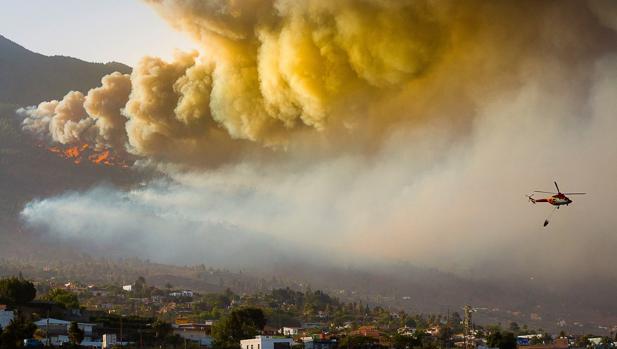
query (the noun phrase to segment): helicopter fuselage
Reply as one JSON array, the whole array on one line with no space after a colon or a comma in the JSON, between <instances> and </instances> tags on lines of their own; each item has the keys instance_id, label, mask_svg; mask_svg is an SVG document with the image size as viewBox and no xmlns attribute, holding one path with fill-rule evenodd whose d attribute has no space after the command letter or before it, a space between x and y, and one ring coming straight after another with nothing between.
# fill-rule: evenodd
<instances>
[{"instance_id":1,"label":"helicopter fuselage","mask_svg":"<svg viewBox=\"0 0 617 349\"><path fill-rule=\"evenodd\" d=\"M573 201L565 195L561 193L545 198L541 199L531 199L533 203L544 202L546 202L550 204L555 206L568 205Z\"/></svg>"}]
</instances>

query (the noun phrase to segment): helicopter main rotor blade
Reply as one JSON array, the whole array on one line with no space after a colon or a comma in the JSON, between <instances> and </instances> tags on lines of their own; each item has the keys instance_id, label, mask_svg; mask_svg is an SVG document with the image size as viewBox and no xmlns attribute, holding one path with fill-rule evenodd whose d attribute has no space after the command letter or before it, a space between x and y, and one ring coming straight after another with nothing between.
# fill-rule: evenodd
<instances>
[{"instance_id":1,"label":"helicopter main rotor blade","mask_svg":"<svg viewBox=\"0 0 617 349\"><path fill-rule=\"evenodd\" d=\"M556 181L554 181L554 183L558 193L561 193Z\"/></svg>"},{"instance_id":2,"label":"helicopter main rotor blade","mask_svg":"<svg viewBox=\"0 0 617 349\"><path fill-rule=\"evenodd\" d=\"M559 193L544 191L534 191L532 192L538 193L553 194L557 194Z\"/></svg>"},{"instance_id":3,"label":"helicopter main rotor blade","mask_svg":"<svg viewBox=\"0 0 617 349\"><path fill-rule=\"evenodd\" d=\"M578 192L580 193L564 193L562 194L569 195L584 195L588 193L582 193Z\"/></svg>"}]
</instances>

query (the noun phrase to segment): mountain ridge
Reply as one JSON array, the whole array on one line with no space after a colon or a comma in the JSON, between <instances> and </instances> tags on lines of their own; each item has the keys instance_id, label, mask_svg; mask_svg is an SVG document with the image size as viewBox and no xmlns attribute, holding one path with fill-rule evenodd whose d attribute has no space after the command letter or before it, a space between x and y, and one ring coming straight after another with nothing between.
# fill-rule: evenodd
<instances>
[{"instance_id":1,"label":"mountain ridge","mask_svg":"<svg viewBox=\"0 0 617 349\"><path fill-rule=\"evenodd\" d=\"M118 62L96 63L84 61L77 58L61 55L47 56L30 50L0 34L0 103L23 106L35 104L45 100L62 98L67 92L73 90L85 93L90 89L99 85L102 77L113 72L130 73L133 68Z\"/></svg>"}]
</instances>

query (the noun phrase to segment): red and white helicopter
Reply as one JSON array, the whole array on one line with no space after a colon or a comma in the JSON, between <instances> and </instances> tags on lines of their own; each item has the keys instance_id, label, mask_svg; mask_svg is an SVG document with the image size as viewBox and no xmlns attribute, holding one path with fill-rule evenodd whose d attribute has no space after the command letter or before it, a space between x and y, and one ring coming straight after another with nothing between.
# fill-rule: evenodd
<instances>
[{"instance_id":1,"label":"red and white helicopter","mask_svg":"<svg viewBox=\"0 0 617 349\"><path fill-rule=\"evenodd\" d=\"M546 202L556 207L554 208L558 210L560 206L564 205L568 206L569 204L573 202L567 195L585 195L586 193L577 192L577 193L561 193L556 181L553 181L558 192L540 191L535 191L531 194L527 195L530 201L534 204L541 202ZM537 199L533 198L534 193L554 194L545 198ZM549 223L548 217L544 222L544 226L547 226Z\"/></svg>"}]
</instances>

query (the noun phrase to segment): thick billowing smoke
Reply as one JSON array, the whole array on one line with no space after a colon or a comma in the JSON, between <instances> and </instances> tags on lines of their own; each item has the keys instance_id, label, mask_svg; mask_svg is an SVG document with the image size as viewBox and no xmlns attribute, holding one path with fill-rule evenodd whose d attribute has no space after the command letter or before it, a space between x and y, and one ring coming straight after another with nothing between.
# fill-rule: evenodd
<instances>
[{"instance_id":1,"label":"thick billowing smoke","mask_svg":"<svg viewBox=\"0 0 617 349\"><path fill-rule=\"evenodd\" d=\"M123 152L127 137L125 129L126 117L122 115L121 110L127 102L131 87L131 83L128 75L115 72L102 78L102 87L91 89L86 96L76 91L69 92L61 101L41 102L38 107L30 107L17 111L24 116L23 128L35 134L46 137L51 141L63 144L76 144L90 143L94 144L99 148L114 148L119 152Z\"/></svg>"},{"instance_id":2,"label":"thick billowing smoke","mask_svg":"<svg viewBox=\"0 0 617 349\"><path fill-rule=\"evenodd\" d=\"M530 79L527 85L489 100L478 112L478 122L470 129L471 137L451 144L444 140L441 125L393 135L372 161L363 156L338 157L307 165L300 159L264 165L250 161L214 170L184 173L164 168L170 177L127 192L107 187L31 202L22 213L31 225L88 248L95 246L122 255L135 255L159 261L181 263L206 263L224 266L259 266L289 257L359 265L405 261L477 277L535 278L539 283L594 278L595 283L617 279L612 261L617 242L614 231L617 221L612 206L598 203L610 202L615 193L614 179L617 175L617 140L612 136L617 126L615 115L617 87L617 56L610 56L596 63L589 76L594 82L582 96L577 86L560 87L558 95L548 89L562 79L556 73ZM553 178L559 181L563 191L588 191L588 197L576 197L573 206L559 209L546 229L541 224L552 208L529 203L524 195L532 189L551 190Z\"/></svg>"},{"instance_id":3,"label":"thick billowing smoke","mask_svg":"<svg viewBox=\"0 0 617 349\"><path fill-rule=\"evenodd\" d=\"M93 119L96 124L98 131L96 143L110 147L123 149L127 139L124 125L127 119L122 115L121 110L127 102L131 87L129 76L124 74L114 73L103 77L101 87L91 89L86 97L84 107L89 116Z\"/></svg>"},{"instance_id":4,"label":"thick billowing smoke","mask_svg":"<svg viewBox=\"0 0 617 349\"><path fill-rule=\"evenodd\" d=\"M444 119L464 132L473 118L476 104L497 87L502 88L519 83L521 70L548 56L567 58L571 64L583 63L603 49L605 35L586 4L547 2L457 2L364 0L356 1L286 1L280 0L238 1L176 1L148 0L150 4L176 27L192 36L202 53L179 53L171 63L152 57L145 57L134 70L130 78L116 73L104 78L102 87L91 91L86 97L71 91L62 102L47 102L23 112L29 116L23 124L27 130L46 133L54 140L64 144L96 141L107 146L125 147L134 154L171 162L213 165L233 161L239 153L270 151L263 148L276 149L300 148L326 154L376 150L394 129L422 125L428 120ZM581 23L575 28L569 27L573 20ZM60 106L51 112L50 105Z\"/></svg>"},{"instance_id":5,"label":"thick billowing smoke","mask_svg":"<svg viewBox=\"0 0 617 349\"><path fill-rule=\"evenodd\" d=\"M201 53L180 54L172 63L147 56L130 75L131 91L124 90L114 107L95 113L88 96L72 92L61 102L45 102L30 110L24 127L35 132L48 132L59 143L91 136L125 143L131 153L152 158L170 177L127 192L106 188L31 202L22 213L27 222L61 236L84 242L95 233L99 244L116 246L119 238L131 241L121 247L144 257L158 258L161 249L172 250L165 258L180 262L204 260L224 263L226 258L247 266L277 254L314 256L318 253L343 262L406 261L472 275L506 275L565 280L579 275L617 280L612 255L617 246L614 230L617 220L610 203L617 193L613 182L617 175L616 119L617 54L616 3L611 1L390 1L386 0L232 1L150 1L151 5L177 28L194 36ZM591 194L560 210L546 229L540 226L551 208L527 203L524 194L533 189L550 190L554 178L568 191L587 191ZM168 163L221 164L184 173ZM103 137L105 129L119 137Z\"/></svg>"}]
</instances>

